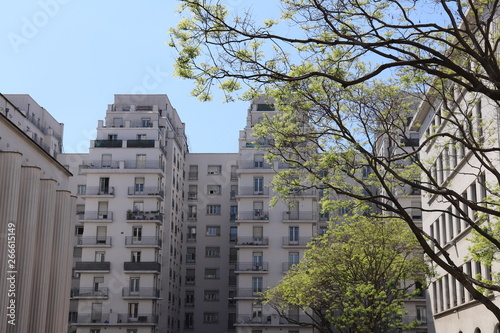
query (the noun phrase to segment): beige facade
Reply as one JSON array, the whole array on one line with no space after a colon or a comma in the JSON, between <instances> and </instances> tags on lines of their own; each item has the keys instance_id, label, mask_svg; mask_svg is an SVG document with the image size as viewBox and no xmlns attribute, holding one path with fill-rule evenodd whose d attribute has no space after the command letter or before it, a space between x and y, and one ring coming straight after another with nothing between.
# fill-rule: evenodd
<instances>
[{"instance_id":1,"label":"beige facade","mask_svg":"<svg viewBox=\"0 0 500 333\"><path fill-rule=\"evenodd\" d=\"M0 95L0 182L2 189L0 196L0 222L2 229L0 243L0 262L2 269L0 281L0 289L2 293L0 297L0 332L49 332L62 333L67 331L67 313L69 305L69 295L71 264L71 238L72 222L71 215L74 205L74 200L67 188L71 173L54 158L60 152L63 126L55 121L46 110L40 107L27 95Z\"/></svg>"}]
</instances>

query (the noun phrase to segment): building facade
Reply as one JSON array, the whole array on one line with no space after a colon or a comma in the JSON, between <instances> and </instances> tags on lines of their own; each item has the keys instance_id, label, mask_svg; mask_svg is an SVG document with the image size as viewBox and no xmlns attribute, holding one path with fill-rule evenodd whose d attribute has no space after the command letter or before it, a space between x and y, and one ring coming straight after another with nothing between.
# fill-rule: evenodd
<instances>
[{"instance_id":1,"label":"building facade","mask_svg":"<svg viewBox=\"0 0 500 333\"><path fill-rule=\"evenodd\" d=\"M67 313L69 306L69 293L71 265L71 233L73 225L71 216L75 202L68 189L68 184L71 173L54 158L61 150L63 125L57 122L46 110L42 108L28 95L0 95L0 182L2 189L0 196L0 223L1 227L0 250L2 271L0 281L0 289L3 293L0 297L0 332L49 332L62 333L67 332Z\"/></svg>"}]
</instances>

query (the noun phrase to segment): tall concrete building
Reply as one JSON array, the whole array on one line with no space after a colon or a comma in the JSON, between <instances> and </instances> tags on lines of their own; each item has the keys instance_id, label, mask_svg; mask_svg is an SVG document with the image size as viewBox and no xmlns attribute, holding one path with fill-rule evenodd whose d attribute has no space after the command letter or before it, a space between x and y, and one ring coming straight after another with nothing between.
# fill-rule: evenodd
<instances>
[{"instance_id":1,"label":"tall concrete building","mask_svg":"<svg viewBox=\"0 0 500 333\"><path fill-rule=\"evenodd\" d=\"M69 293L71 265L71 232L73 225L71 215L74 208L74 199L68 190L68 183L71 173L55 159L62 147L63 125L57 122L46 110L41 107L28 95L0 95L0 182L2 189L0 196L0 264L2 268L0 275L0 332L47 332L62 333L67 332L67 313L69 305Z\"/></svg>"},{"instance_id":2,"label":"tall concrete building","mask_svg":"<svg viewBox=\"0 0 500 333\"><path fill-rule=\"evenodd\" d=\"M78 166L81 184L75 186L80 199L76 235L75 253L82 258L75 262L74 277L79 280L72 290L73 312L70 318L73 331L98 333L103 332L156 332L161 325L161 332L178 332L180 327L181 285L181 264L185 159L187 148L184 126L166 95L115 95L114 103L108 106L105 121L98 121L97 138L91 142L88 157ZM73 162L80 160L74 157Z\"/></svg>"}]
</instances>

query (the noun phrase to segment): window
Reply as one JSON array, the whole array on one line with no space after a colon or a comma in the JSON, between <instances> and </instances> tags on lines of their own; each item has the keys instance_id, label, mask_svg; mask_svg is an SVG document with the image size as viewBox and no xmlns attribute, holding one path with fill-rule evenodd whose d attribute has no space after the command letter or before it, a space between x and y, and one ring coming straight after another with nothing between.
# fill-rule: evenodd
<instances>
[{"instance_id":1,"label":"window","mask_svg":"<svg viewBox=\"0 0 500 333\"><path fill-rule=\"evenodd\" d=\"M80 195L85 195L86 193L86 185L77 185L77 194Z\"/></svg>"},{"instance_id":2,"label":"window","mask_svg":"<svg viewBox=\"0 0 500 333\"><path fill-rule=\"evenodd\" d=\"M92 303L91 308L91 321L93 322L100 323L102 320L102 303Z\"/></svg>"},{"instance_id":3,"label":"window","mask_svg":"<svg viewBox=\"0 0 500 333\"><path fill-rule=\"evenodd\" d=\"M106 244L107 234L107 227L105 226L97 226L96 229L96 244Z\"/></svg>"},{"instance_id":4,"label":"window","mask_svg":"<svg viewBox=\"0 0 500 333\"><path fill-rule=\"evenodd\" d=\"M258 323L262 323L262 303L259 301L252 303L252 322Z\"/></svg>"},{"instance_id":5,"label":"window","mask_svg":"<svg viewBox=\"0 0 500 333\"><path fill-rule=\"evenodd\" d=\"M129 309L128 313L128 317L131 318L138 318L138 309L139 303L129 303L128 309Z\"/></svg>"},{"instance_id":6,"label":"window","mask_svg":"<svg viewBox=\"0 0 500 333\"><path fill-rule=\"evenodd\" d=\"M193 329L194 327L194 313L185 313L184 326L184 328L189 329Z\"/></svg>"},{"instance_id":7,"label":"window","mask_svg":"<svg viewBox=\"0 0 500 333\"><path fill-rule=\"evenodd\" d=\"M197 219L197 206L195 205L189 205L188 208L188 219L195 220Z\"/></svg>"},{"instance_id":8,"label":"window","mask_svg":"<svg viewBox=\"0 0 500 333\"><path fill-rule=\"evenodd\" d=\"M289 227L289 240L290 244L298 244L299 240L299 227L297 226L293 226Z\"/></svg>"},{"instance_id":9,"label":"window","mask_svg":"<svg viewBox=\"0 0 500 333\"><path fill-rule=\"evenodd\" d=\"M134 181L134 189L135 193L133 194L143 194L144 188L145 178L143 177L136 177Z\"/></svg>"},{"instance_id":10,"label":"window","mask_svg":"<svg viewBox=\"0 0 500 333\"><path fill-rule=\"evenodd\" d=\"M229 263L232 264L237 263L237 254L238 249L234 248L230 248L229 251Z\"/></svg>"},{"instance_id":11,"label":"window","mask_svg":"<svg viewBox=\"0 0 500 333\"><path fill-rule=\"evenodd\" d=\"M254 177L254 194L258 194L259 195L264 194L264 178L260 176L258 177Z\"/></svg>"},{"instance_id":12,"label":"window","mask_svg":"<svg viewBox=\"0 0 500 333\"><path fill-rule=\"evenodd\" d=\"M221 213L221 206L219 205L207 205L207 215L220 215Z\"/></svg>"},{"instance_id":13,"label":"window","mask_svg":"<svg viewBox=\"0 0 500 333\"><path fill-rule=\"evenodd\" d=\"M238 233L237 228L236 226L231 226L230 229L230 242L235 242L237 238Z\"/></svg>"},{"instance_id":14,"label":"window","mask_svg":"<svg viewBox=\"0 0 500 333\"><path fill-rule=\"evenodd\" d=\"M189 285L195 284L195 269L186 269L186 275L185 282L188 286Z\"/></svg>"},{"instance_id":15,"label":"window","mask_svg":"<svg viewBox=\"0 0 500 333\"><path fill-rule=\"evenodd\" d=\"M207 226L206 229L206 235L209 236L220 236L220 226Z\"/></svg>"},{"instance_id":16,"label":"window","mask_svg":"<svg viewBox=\"0 0 500 333\"><path fill-rule=\"evenodd\" d=\"M198 178L198 165L191 165L189 166L188 179L193 180L197 180Z\"/></svg>"},{"instance_id":17,"label":"window","mask_svg":"<svg viewBox=\"0 0 500 333\"><path fill-rule=\"evenodd\" d=\"M112 164L112 155L110 154L102 154L101 159L102 168L111 168Z\"/></svg>"},{"instance_id":18,"label":"window","mask_svg":"<svg viewBox=\"0 0 500 333\"><path fill-rule=\"evenodd\" d=\"M194 291L192 290L186 290L185 299L185 306L194 306Z\"/></svg>"},{"instance_id":19,"label":"window","mask_svg":"<svg viewBox=\"0 0 500 333\"><path fill-rule=\"evenodd\" d=\"M196 200L197 198L197 191L198 193L197 185L189 185L188 194L188 200Z\"/></svg>"},{"instance_id":20,"label":"window","mask_svg":"<svg viewBox=\"0 0 500 333\"><path fill-rule=\"evenodd\" d=\"M253 202L253 211L254 219L263 219L265 218L264 214L263 205L264 205L262 201L257 201Z\"/></svg>"},{"instance_id":21,"label":"window","mask_svg":"<svg viewBox=\"0 0 500 333\"><path fill-rule=\"evenodd\" d=\"M205 312L203 316L204 320L204 323L218 323L218 313L216 312Z\"/></svg>"},{"instance_id":22,"label":"window","mask_svg":"<svg viewBox=\"0 0 500 333\"><path fill-rule=\"evenodd\" d=\"M93 279L93 290L96 292L100 290L100 286L103 282L104 284L104 277L102 276L95 276Z\"/></svg>"},{"instance_id":23,"label":"window","mask_svg":"<svg viewBox=\"0 0 500 333\"><path fill-rule=\"evenodd\" d=\"M147 136L146 138L146 134L137 134L136 137L137 140L146 140Z\"/></svg>"},{"instance_id":24,"label":"window","mask_svg":"<svg viewBox=\"0 0 500 333\"><path fill-rule=\"evenodd\" d=\"M255 154L254 157L254 168L263 168L264 166L264 155L262 154Z\"/></svg>"},{"instance_id":25,"label":"window","mask_svg":"<svg viewBox=\"0 0 500 333\"><path fill-rule=\"evenodd\" d=\"M99 329L90 329L90 333L101 333L101 330Z\"/></svg>"},{"instance_id":26,"label":"window","mask_svg":"<svg viewBox=\"0 0 500 333\"><path fill-rule=\"evenodd\" d=\"M219 268L206 268L205 271L205 279L216 279L220 278L220 272Z\"/></svg>"},{"instance_id":27,"label":"window","mask_svg":"<svg viewBox=\"0 0 500 333\"><path fill-rule=\"evenodd\" d=\"M221 193L221 185L207 185L207 194L210 195L220 195Z\"/></svg>"},{"instance_id":28,"label":"window","mask_svg":"<svg viewBox=\"0 0 500 333\"><path fill-rule=\"evenodd\" d=\"M79 236L83 235L84 229L84 227L82 226L76 226L75 229L75 235Z\"/></svg>"},{"instance_id":29,"label":"window","mask_svg":"<svg viewBox=\"0 0 500 333\"><path fill-rule=\"evenodd\" d=\"M196 248L194 247L187 247L186 260L187 263L194 263L196 258Z\"/></svg>"},{"instance_id":30,"label":"window","mask_svg":"<svg viewBox=\"0 0 500 333\"><path fill-rule=\"evenodd\" d=\"M76 214L81 216L79 216L80 220L81 218L82 220L85 212L85 205L83 204L77 204L76 207Z\"/></svg>"},{"instance_id":31,"label":"window","mask_svg":"<svg viewBox=\"0 0 500 333\"><path fill-rule=\"evenodd\" d=\"M234 206L230 206L230 221L235 221L237 219L238 211L238 206L236 205L232 205Z\"/></svg>"},{"instance_id":32,"label":"window","mask_svg":"<svg viewBox=\"0 0 500 333\"><path fill-rule=\"evenodd\" d=\"M95 262L105 262L105 251L96 251L95 254Z\"/></svg>"},{"instance_id":33,"label":"window","mask_svg":"<svg viewBox=\"0 0 500 333\"><path fill-rule=\"evenodd\" d=\"M299 252L289 252L289 267L291 268L299 263Z\"/></svg>"},{"instance_id":34,"label":"window","mask_svg":"<svg viewBox=\"0 0 500 333\"><path fill-rule=\"evenodd\" d=\"M187 240L190 241L195 241L196 239L196 226L188 226L187 231Z\"/></svg>"},{"instance_id":35,"label":"window","mask_svg":"<svg viewBox=\"0 0 500 333\"><path fill-rule=\"evenodd\" d=\"M262 270L263 268L263 252L259 251L255 251L252 253L253 261L253 265L252 269L258 271Z\"/></svg>"},{"instance_id":36,"label":"window","mask_svg":"<svg viewBox=\"0 0 500 333\"><path fill-rule=\"evenodd\" d=\"M134 201L133 204L133 211L136 212L143 212L144 210L144 202L142 201Z\"/></svg>"},{"instance_id":37,"label":"window","mask_svg":"<svg viewBox=\"0 0 500 333\"><path fill-rule=\"evenodd\" d=\"M208 168L208 174L211 175L220 175L221 173L221 165L209 165Z\"/></svg>"},{"instance_id":38,"label":"window","mask_svg":"<svg viewBox=\"0 0 500 333\"><path fill-rule=\"evenodd\" d=\"M261 226L254 226L253 229L253 242L262 242L263 238L263 227Z\"/></svg>"},{"instance_id":39,"label":"window","mask_svg":"<svg viewBox=\"0 0 500 333\"><path fill-rule=\"evenodd\" d=\"M141 251L131 251L131 262L141 262Z\"/></svg>"},{"instance_id":40,"label":"window","mask_svg":"<svg viewBox=\"0 0 500 333\"><path fill-rule=\"evenodd\" d=\"M204 293L204 300L207 301L219 301L219 290L205 290Z\"/></svg>"},{"instance_id":41,"label":"window","mask_svg":"<svg viewBox=\"0 0 500 333\"><path fill-rule=\"evenodd\" d=\"M236 199L236 197L238 193L238 185L231 185L230 199L232 200Z\"/></svg>"},{"instance_id":42,"label":"window","mask_svg":"<svg viewBox=\"0 0 500 333\"><path fill-rule=\"evenodd\" d=\"M129 282L129 291L131 294L135 294L139 293L140 277L130 277Z\"/></svg>"},{"instance_id":43,"label":"window","mask_svg":"<svg viewBox=\"0 0 500 333\"><path fill-rule=\"evenodd\" d=\"M208 257L220 257L220 247L206 247L205 250L205 256Z\"/></svg>"},{"instance_id":44,"label":"window","mask_svg":"<svg viewBox=\"0 0 500 333\"><path fill-rule=\"evenodd\" d=\"M261 293L263 290L263 278L261 277L252 277L252 291L254 295Z\"/></svg>"},{"instance_id":45,"label":"window","mask_svg":"<svg viewBox=\"0 0 500 333\"><path fill-rule=\"evenodd\" d=\"M108 217L108 202L106 201L101 201L99 202L98 203L98 219L107 219Z\"/></svg>"},{"instance_id":46,"label":"window","mask_svg":"<svg viewBox=\"0 0 500 333\"><path fill-rule=\"evenodd\" d=\"M108 134L108 140L117 140L117 134Z\"/></svg>"},{"instance_id":47,"label":"window","mask_svg":"<svg viewBox=\"0 0 500 333\"><path fill-rule=\"evenodd\" d=\"M138 169L147 167L146 166L146 155L144 154L137 154L136 157L136 168Z\"/></svg>"},{"instance_id":48,"label":"window","mask_svg":"<svg viewBox=\"0 0 500 333\"><path fill-rule=\"evenodd\" d=\"M142 226L133 226L132 228L132 232L133 242L141 242L142 238Z\"/></svg>"}]
</instances>

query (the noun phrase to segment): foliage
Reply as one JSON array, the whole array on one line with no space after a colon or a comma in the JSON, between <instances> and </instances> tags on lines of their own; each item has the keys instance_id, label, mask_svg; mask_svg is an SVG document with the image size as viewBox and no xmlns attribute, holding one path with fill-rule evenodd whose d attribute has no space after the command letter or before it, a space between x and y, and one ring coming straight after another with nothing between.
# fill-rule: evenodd
<instances>
[{"instance_id":1,"label":"foliage","mask_svg":"<svg viewBox=\"0 0 500 333\"><path fill-rule=\"evenodd\" d=\"M477 216L489 216L492 224L500 217L498 185L500 181L498 130L495 116L500 99L498 0L464 1L360 0L274 0L282 7L281 18L266 18L261 25L249 11L233 13L218 0L179 0L184 19L172 31L171 45L178 51L176 74L195 81L193 94L202 100L209 100L215 84L225 93L228 101L238 96L247 100L264 93L280 112L277 117L268 119L254 129L259 137L268 139L269 158L287 162L292 168L280 172L274 187L283 194L298 186L319 188L329 193L322 202L324 209L337 208L347 204L400 218L406 222L426 255L461 284L477 300L485 305L500 320L500 309L482 291L500 291L499 283L470 276L461 267L468 258L455 258L449 254L444 243L423 231L409 212L418 209L406 200L414 193L422 193L422 200L447 203L451 209L433 211L463 223L476 234L475 243L483 242L495 252L500 251L500 239ZM468 197L460 186L452 186L451 180L462 178L464 183L477 183L487 195L478 198ZM425 133L417 144L413 144L410 130L423 134L426 125ZM427 111L434 118L431 123L420 114ZM477 111L489 108L492 118ZM425 204L421 211L433 213ZM408 118L416 116L409 125Z\"/></svg>"},{"instance_id":2,"label":"foliage","mask_svg":"<svg viewBox=\"0 0 500 333\"><path fill-rule=\"evenodd\" d=\"M332 332L336 329L342 332L385 332L392 328L402 328L403 302L415 294L414 285L415 281L423 279L426 268L422 255L417 255L418 243L403 221L396 219L377 219L360 216L347 218L342 224L332 226L328 233L318 238L304 254L304 258L296 267L291 269L280 283L266 292L266 301L284 317L295 323L306 323L290 316L288 310L298 307L308 314L309 320L320 332Z\"/></svg>"}]
</instances>

